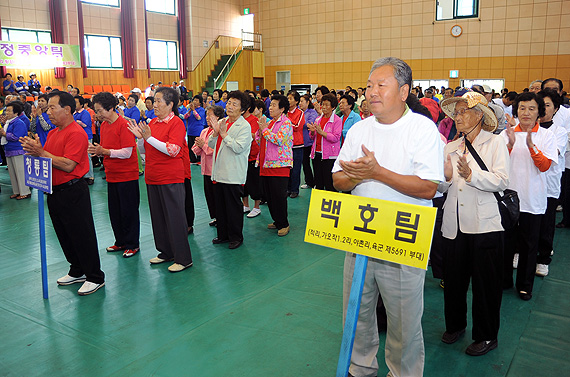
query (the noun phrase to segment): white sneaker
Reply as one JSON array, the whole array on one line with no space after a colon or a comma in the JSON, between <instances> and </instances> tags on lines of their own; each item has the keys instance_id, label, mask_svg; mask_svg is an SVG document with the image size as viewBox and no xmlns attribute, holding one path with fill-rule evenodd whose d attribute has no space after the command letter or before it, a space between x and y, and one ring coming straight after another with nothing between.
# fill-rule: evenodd
<instances>
[{"instance_id":1,"label":"white sneaker","mask_svg":"<svg viewBox=\"0 0 570 377\"><path fill-rule=\"evenodd\" d=\"M549 272L549 266L544 264L537 264L536 269L535 275L543 277L547 276Z\"/></svg>"},{"instance_id":2,"label":"white sneaker","mask_svg":"<svg viewBox=\"0 0 570 377\"><path fill-rule=\"evenodd\" d=\"M253 208L249 214L246 216L249 218L253 218L257 216L261 213L261 210L257 208Z\"/></svg>"},{"instance_id":3,"label":"white sneaker","mask_svg":"<svg viewBox=\"0 0 570 377\"><path fill-rule=\"evenodd\" d=\"M73 277L69 275L65 275L57 280L57 284L60 285L64 286L69 285L76 283L82 283L86 281L86 277L87 276L83 275L79 277Z\"/></svg>"},{"instance_id":4,"label":"white sneaker","mask_svg":"<svg viewBox=\"0 0 570 377\"><path fill-rule=\"evenodd\" d=\"M302 189L307 189L312 188L306 184L304 184L299 187Z\"/></svg>"},{"instance_id":5,"label":"white sneaker","mask_svg":"<svg viewBox=\"0 0 570 377\"><path fill-rule=\"evenodd\" d=\"M518 265L519 257L519 253L515 253L514 255L513 262L513 268L516 269L517 269Z\"/></svg>"},{"instance_id":6,"label":"white sneaker","mask_svg":"<svg viewBox=\"0 0 570 377\"><path fill-rule=\"evenodd\" d=\"M83 296L91 294L97 291L97 290L105 285L105 282L101 283L100 284L87 281L84 282L84 283L78 291L78 294Z\"/></svg>"},{"instance_id":7,"label":"white sneaker","mask_svg":"<svg viewBox=\"0 0 570 377\"><path fill-rule=\"evenodd\" d=\"M563 210L563 209L562 205L558 205L556 209L556 212L562 212Z\"/></svg>"},{"instance_id":8,"label":"white sneaker","mask_svg":"<svg viewBox=\"0 0 570 377\"><path fill-rule=\"evenodd\" d=\"M246 213L250 212L250 207L243 206L243 213Z\"/></svg>"},{"instance_id":9,"label":"white sneaker","mask_svg":"<svg viewBox=\"0 0 570 377\"><path fill-rule=\"evenodd\" d=\"M553 256L554 254L554 250L551 250L551 251L550 255Z\"/></svg>"}]
</instances>

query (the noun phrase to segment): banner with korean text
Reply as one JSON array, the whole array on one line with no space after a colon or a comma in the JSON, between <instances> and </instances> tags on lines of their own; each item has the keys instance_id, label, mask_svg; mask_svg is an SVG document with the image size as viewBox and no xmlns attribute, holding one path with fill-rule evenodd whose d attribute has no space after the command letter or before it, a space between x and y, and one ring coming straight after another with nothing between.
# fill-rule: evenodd
<instances>
[{"instance_id":1,"label":"banner with korean text","mask_svg":"<svg viewBox=\"0 0 570 377\"><path fill-rule=\"evenodd\" d=\"M60 67L77 68L81 67L79 45L50 44L14 42L0 41L0 65L8 67L31 68L35 69Z\"/></svg>"},{"instance_id":2,"label":"banner with korean text","mask_svg":"<svg viewBox=\"0 0 570 377\"><path fill-rule=\"evenodd\" d=\"M314 243L320 245L426 270L428 262L437 210L437 208L388 201L313 189L311 197L305 237L305 242Z\"/></svg>"}]
</instances>

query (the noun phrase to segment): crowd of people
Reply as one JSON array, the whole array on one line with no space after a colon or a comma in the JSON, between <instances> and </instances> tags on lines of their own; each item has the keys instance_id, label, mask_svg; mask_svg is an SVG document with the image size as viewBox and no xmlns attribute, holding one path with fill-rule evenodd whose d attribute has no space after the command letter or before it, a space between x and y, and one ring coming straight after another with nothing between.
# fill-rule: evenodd
<instances>
[{"instance_id":1,"label":"crowd of people","mask_svg":"<svg viewBox=\"0 0 570 377\"><path fill-rule=\"evenodd\" d=\"M570 127L570 110L560 79L534 80L521 94L505 89L499 94L485 84L454 88L412 87L410 66L396 58L382 58L372 65L366 88L333 90L321 85L312 93L255 91L206 91L190 98L182 80L171 87L151 84L144 92L134 87L126 100L121 93L100 92L88 101L74 87L43 94L33 72L26 86L21 75L15 84L8 73L3 85L6 96L0 116L3 157L7 161L13 192L10 198L18 200L30 198L30 189L24 185L24 154L53 158L53 194L48 196L48 207L56 233L71 269L56 282L61 285L83 283L78 294L92 294L105 284L92 217L88 185L95 183L93 169L102 165L107 183L109 216L115 239L106 252L122 252L125 259L139 253L139 176L144 174L157 256L149 260L151 264L171 263L167 270L178 273L194 265L187 236L194 231L194 204L190 165L199 163L211 225L216 227L215 245L227 243L230 250L243 245L244 214L250 219L262 213L260 205L266 202L272 221L266 226L283 238L291 231L288 215L288 199L298 198L301 189L313 188L439 208L431 253L432 272L444 290L445 328L441 341L454 344L465 332L467 325L467 291L471 282L473 295L473 342L465 352L477 357L497 348L502 295L514 286L521 300L531 300L535 276L547 276L552 259L555 228L570 228L570 158L566 158ZM417 376L423 373L424 350L421 323L425 271L372 258L367 268L350 369L351 376L375 375L377 370L378 316L387 317L386 361L392 376ZM517 191L521 213L513 226L506 226L498 202L506 189ZM347 252L344 267L344 308L346 313L356 255ZM39 96L26 114L26 95ZM563 220L556 225L557 210L563 211ZM381 301L386 311L376 310Z\"/></svg>"}]
</instances>

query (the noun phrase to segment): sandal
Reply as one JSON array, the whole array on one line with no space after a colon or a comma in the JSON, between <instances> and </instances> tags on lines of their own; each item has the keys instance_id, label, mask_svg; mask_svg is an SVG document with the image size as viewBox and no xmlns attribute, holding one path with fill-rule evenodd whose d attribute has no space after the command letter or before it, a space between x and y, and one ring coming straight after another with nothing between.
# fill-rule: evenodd
<instances>
[{"instance_id":1,"label":"sandal","mask_svg":"<svg viewBox=\"0 0 570 377\"><path fill-rule=\"evenodd\" d=\"M21 196L19 196L15 199L19 200L31 198L31 194L27 194L29 195Z\"/></svg>"},{"instance_id":2,"label":"sandal","mask_svg":"<svg viewBox=\"0 0 570 377\"><path fill-rule=\"evenodd\" d=\"M14 194L9 197L11 199L15 199L19 197L19 194Z\"/></svg>"}]
</instances>

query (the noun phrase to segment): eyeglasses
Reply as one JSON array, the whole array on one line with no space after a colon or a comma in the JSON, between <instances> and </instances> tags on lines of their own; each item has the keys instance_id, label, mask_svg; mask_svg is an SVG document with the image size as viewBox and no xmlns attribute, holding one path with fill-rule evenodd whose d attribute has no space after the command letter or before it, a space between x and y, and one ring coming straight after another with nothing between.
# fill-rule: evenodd
<instances>
[{"instance_id":1,"label":"eyeglasses","mask_svg":"<svg viewBox=\"0 0 570 377\"><path fill-rule=\"evenodd\" d=\"M470 110L469 108L465 108L463 109L457 110L452 113L453 118L454 118L459 115L464 115L466 111Z\"/></svg>"}]
</instances>

